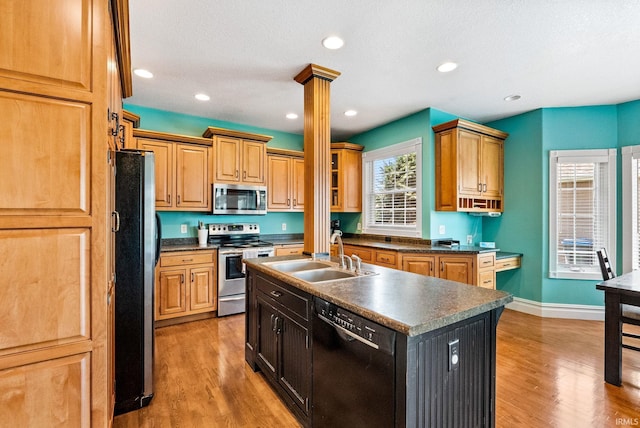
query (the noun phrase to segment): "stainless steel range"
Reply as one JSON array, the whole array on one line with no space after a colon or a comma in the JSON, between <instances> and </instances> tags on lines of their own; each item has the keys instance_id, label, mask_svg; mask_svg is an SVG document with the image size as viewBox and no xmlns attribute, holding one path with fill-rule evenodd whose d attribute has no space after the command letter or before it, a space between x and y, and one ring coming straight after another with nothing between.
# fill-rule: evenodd
<instances>
[{"instance_id":1,"label":"stainless steel range","mask_svg":"<svg viewBox=\"0 0 640 428\"><path fill-rule=\"evenodd\" d=\"M260 229L258 224L239 223L241 224L209 224L209 244L218 245L218 316L223 316L245 312L245 295L246 291L245 276L245 266L242 262L242 258L270 257L274 255L274 249L271 243L259 240Z\"/></svg>"}]
</instances>

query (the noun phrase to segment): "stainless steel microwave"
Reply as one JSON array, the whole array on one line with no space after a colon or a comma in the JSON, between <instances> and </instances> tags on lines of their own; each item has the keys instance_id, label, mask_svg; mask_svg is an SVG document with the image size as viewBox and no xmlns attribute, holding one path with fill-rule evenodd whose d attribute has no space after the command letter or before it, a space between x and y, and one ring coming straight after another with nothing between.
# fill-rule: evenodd
<instances>
[{"instance_id":1,"label":"stainless steel microwave","mask_svg":"<svg viewBox=\"0 0 640 428\"><path fill-rule=\"evenodd\" d=\"M267 213L267 188L263 186L242 185L214 183L213 188L213 214L231 214L236 215L240 214L263 215Z\"/></svg>"}]
</instances>

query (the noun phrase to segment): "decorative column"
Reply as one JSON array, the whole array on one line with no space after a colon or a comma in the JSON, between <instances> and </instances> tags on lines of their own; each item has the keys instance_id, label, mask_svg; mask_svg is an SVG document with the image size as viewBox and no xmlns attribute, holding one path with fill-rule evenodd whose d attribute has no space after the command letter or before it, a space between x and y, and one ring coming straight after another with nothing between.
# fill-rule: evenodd
<instances>
[{"instance_id":1,"label":"decorative column","mask_svg":"<svg viewBox=\"0 0 640 428\"><path fill-rule=\"evenodd\" d=\"M313 256L328 255L330 248L329 240L330 222L330 173L331 167L330 136L330 83L341 73L311 63L293 79L304 86L304 146L305 184L304 193L305 197L304 218L304 253Z\"/></svg>"}]
</instances>

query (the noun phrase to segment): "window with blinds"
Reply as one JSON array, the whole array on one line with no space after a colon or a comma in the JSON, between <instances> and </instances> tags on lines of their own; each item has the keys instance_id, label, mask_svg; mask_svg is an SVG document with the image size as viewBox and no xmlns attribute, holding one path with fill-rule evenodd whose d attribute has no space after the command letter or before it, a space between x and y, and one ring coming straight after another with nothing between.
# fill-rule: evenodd
<instances>
[{"instance_id":1,"label":"window with blinds","mask_svg":"<svg viewBox=\"0 0 640 428\"><path fill-rule=\"evenodd\" d=\"M401 236L421 236L421 172L422 142L420 138L376 150L363 153L363 169L364 173L363 188L363 215L364 233L396 235Z\"/></svg>"},{"instance_id":2,"label":"window with blinds","mask_svg":"<svg viewBox=\"0 0 640 428\"><path fill-rule=\"evenodd\" d=\"M640 146L626 146L621 149L622 153L622 183L623 187L622 192L622 219L623 223L622 232L622 272L627 272L640 269L640 225L639 225L640 213Z\"/></svg>"},{"instance_id":3,"label":"window with blinds","mask_svg":"<svg viewBox=\"0 0 640 428\"><path fill-rule=\"evenodd\" d=\"M612 260L615 256L615 150L583 150L579 151L552 151L550 157L550 228L550 278L601 279L601 272L595 251L601 248L606 248Z\"/></svg>"}]
</instances>

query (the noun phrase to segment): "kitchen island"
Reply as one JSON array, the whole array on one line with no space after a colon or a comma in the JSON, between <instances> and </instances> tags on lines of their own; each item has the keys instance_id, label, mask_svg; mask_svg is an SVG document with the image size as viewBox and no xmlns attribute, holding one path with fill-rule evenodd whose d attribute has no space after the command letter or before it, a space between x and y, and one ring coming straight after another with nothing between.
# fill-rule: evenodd
<instances>
[{"instance_id":1,"label":"kitchen island","mask_svg":"<svg viewBox=\"0 0 640 428\"><path fill-rule=\"evenodd\" d=\"M281 262L299 260L299 256L247 259L247 304L245 360L255 370L261 370L272 386L304 426L323 426L359 422L343 419L346 414L358 415L355 406L364 406L363 414L375 414L379 425L398 427L413 426L495 426L495 329L504 305L512 301L512 296L507 293L363 263L364 275L312 282L298 278ZM367 342L380 351L387 349L391 359L384 363L384 371L392 375L389 382L368 385L361 380L385 379L376 372L353 375L359 367L355 364L337 379L333 389L326 386L332 370L320 372L330 354L320 331L328 318L337 326L341 337L350 334L352 343ZM377 405L375 399L380 397L372 392L385 390L387 406ZM325 270L340 273L341 269L335 266L337 259L330 259ZM332 414L340 415L340 405L343 413L340 420L330 420ZM334 373L340 373L341 364L333 364Z\"/></svg>"}]
</instances>

